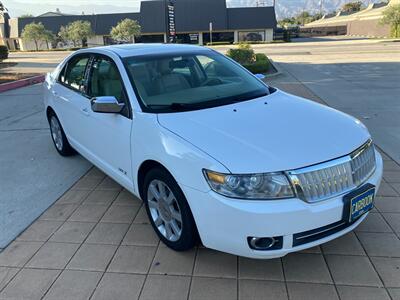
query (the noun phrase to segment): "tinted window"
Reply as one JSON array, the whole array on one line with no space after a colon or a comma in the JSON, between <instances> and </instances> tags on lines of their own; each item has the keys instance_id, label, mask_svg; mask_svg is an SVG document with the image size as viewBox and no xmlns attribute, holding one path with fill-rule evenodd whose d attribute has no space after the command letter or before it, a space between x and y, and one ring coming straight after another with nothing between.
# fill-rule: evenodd
<instances>
[{"instance_id":1,"label":"tinted window","mask_svg":"<svg viewBox=\"0 0 400 300\"><path fill-rule=\"evenodd\" d=\"M91 75L89 81L89 94L91 97L108 96L113 96L120 102L124 102L125 99L124 94L123 84L118 70L116 66L110 59L101 57L95 59L92 65L91 71Z\"/></svg>"},{"instance_id":2,"label":"tinted window","mask_svg":"<svg viewBox=\"0 0 400 300\"><path fill-rule=\"evenodd\" d=\"M60 80L62 83L82 92L84 91L85 84L84 82L86 66L89 59L89 57L85 56L86 57L79 56L81 57L72 58L67 64L65 72L61 72L61 75Z\"/></svg>"}]
</instances>

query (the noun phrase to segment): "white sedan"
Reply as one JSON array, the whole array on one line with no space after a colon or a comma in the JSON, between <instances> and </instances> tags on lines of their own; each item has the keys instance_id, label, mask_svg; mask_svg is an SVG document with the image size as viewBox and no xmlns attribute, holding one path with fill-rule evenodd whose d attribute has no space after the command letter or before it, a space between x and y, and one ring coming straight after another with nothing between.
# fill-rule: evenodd
<instances>
[{"instance_id":1,"label":"white sedan","mask_svg":"<svg viewBox=\"0 0 400 300\"><path fill-rule=\"evenodd\" d=\"M362 222L374 205L374 199L382 177L382 158L375 149L368 131L361 122L350 116L325 106L291 95L265 84L259 76L255 76L225 56L207 48L185 45L142 45L138 44L94 48L77 51L64 60L46 79L44 99L52 137L57 150L62 156L78 152L132 193L143 200L151 223L161 240L170 248L180 251L190 249L200 240L206 247L242 256L257 258L279 257L332 240L352 230Z\"/></svg>"}]
</instances>

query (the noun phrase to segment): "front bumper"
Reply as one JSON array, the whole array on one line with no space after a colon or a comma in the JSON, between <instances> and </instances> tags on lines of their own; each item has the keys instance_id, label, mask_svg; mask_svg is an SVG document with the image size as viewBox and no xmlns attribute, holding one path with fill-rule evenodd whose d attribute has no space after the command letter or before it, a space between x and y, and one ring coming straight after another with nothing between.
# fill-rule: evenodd
<instances>
[{"instance_id":1,"label":"front bumper","mask_svg":"<svg viewBox=\"0 0 400 300\"><path fill-rule=\"evenodd\" d=\"M202 242L206 247L241 256L261 259L281 257L291 252L298 251L324 243L343 235L357 227L365 218L368 214L364 215L354 223L337 232L317 240L298 246L293 246L293 238L295 234L315 229L339 222L342 218L343 208L342 195L323 201L315 203L307 203L297 198L281 200L263 201L244 200L227 198L212 191L206 193L187 187L182 187L191 208ZM283 247L278 250L254 250L249 247L246 237L274 237L283 235ZM366 182L375 185L377 193L382 177L383 163L380 154L376 151L376 170Z\"/></svg>"}]
</instances>

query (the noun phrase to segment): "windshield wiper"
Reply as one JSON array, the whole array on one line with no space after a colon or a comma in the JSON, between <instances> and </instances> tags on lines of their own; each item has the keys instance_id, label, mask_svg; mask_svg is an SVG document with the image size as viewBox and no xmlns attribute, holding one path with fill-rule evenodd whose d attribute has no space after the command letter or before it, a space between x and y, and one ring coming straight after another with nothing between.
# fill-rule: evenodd
<instances>
[{"instance_id":1,"label":"windshield wiper","mask_svg":"<svg viewBox=\"0 0 400 300\"><path fill-rule=\"evenodd\" d=\"M182 103L174 102L170 104L152 104L146 105L151 108L156 108L169 109L175 111L183 111L189 109L191 109L199 105L197 104L199 103Z\"/></svg>"}]
</instances>

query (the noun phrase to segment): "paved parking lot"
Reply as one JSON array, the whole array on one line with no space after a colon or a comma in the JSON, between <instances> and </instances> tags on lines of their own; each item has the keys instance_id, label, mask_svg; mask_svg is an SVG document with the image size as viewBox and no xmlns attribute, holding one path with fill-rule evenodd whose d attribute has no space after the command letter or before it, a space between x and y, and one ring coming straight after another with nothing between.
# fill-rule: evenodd
<instances>
[{"instance_id":1,"label":"paved parking lot","mask_svg":"<svg viewBox=\"0 0 400 300\"><path fill-rule=\"evenodd\" d=\"M332 107L345 112L358 118L367 125L376 143L395 160L400 163L400 101L400 42L395 42L379 40L354 40L342 37L338 38L333 37L324 39L305 39L298 42L285 44L260 45L254 46L257 51L266 53L276 61L284 72L289 74Z\"/></svg>"},{"instance_id":2,"label":"paved parking lot","mask_svg":"<svg viewBox=\"0 0 400 300\"><path fill-rule=\"evenodd\" d=\"M37 85L2 93L0 93L0 250L9 244L14 238L37 218L56 200L76 182L92 165L79 156L65 159L59 156L55 151L49 133L48 125L44 111L41 85Z\"/></svg>"},{"instance_id":3,"label":"paved parking lot","mask_svg":"<svg viewBox=\"0 0 400 300\"><path fill-rule=\"evenodd\" d=\"M89 164L78 156L67 159L57 157L48 137L47 126L41 117L40 94L34 87L0 95L0 107L5 114L0 121L0 163L9 165L6 173L2 167L0 182L11 175L16 182L9 181L16 190L9 190L8 196L14 195L19 186L25 190L23 200L16 203L22 219L33 209L37 209L36 201L42 201L41 212L66 191L57 201L0 254L0 299L219 299L374 299L400 299L400 166L391 158L400 152L395 148L400 139L398 119L386 113L400 109L395 93L400 86L395 81L399 68L383 64L376 65L379 79L372 87L379 90L383 97L378 99L376 94L369 95L367 82L372 65L366 67L348 62L347 71L354 76L363 68L367 68L359 80L343 77L342 68L332 71L332 61L343 59L317 44L301 49L307 45L288 44L279 48L275 45L259 46L262 51L269 52L282 68L283 74L268 81L272 84L287 91L336 107L343 93L327 93L337 86L338 81L331 79L339 74L340 82L352 82L345 85L345 89L357 88L360 95L347 98L343 110L352 108L356 116L359 112L358 108L376 108L379 118L373 114L364 119L384 152L390 150L390 156L384 155L384 178L374 210L357 230L341 238L318 247L272 260L253 260L234 256L199 247L189 252L179 253L170 250L160 243L149 224L141 202L95 168L86 173ZM368 48L382 53L373 57L377 63L398 57L390 45L388 54L381 49L385 46ZM25 174L18 169L26 165L33 156L36 167ZM357 54L349 48L347 60L365 59L365 53ZM0 190L0 205L15 203ZM384 77L388 69L391 77L387 81L393 88L385 94ZM313 57L303 53L311 49L320 53ZM61 178L56 168L63 170L70 168ZM7 134L19 143L8 143ZM46 183L38 191L35 183ZM84 176L68 190L74 181L83 174ZM0 222L5 210L0 206ZM29 147L23 147L23 141L29 141ZM20 163L18 168L10 168L14 163ZM319 84L333 82L325 88ZM30 142L28 137L35 137L36 142ZM366 102L360 102L361 97L367 97ZM309 77L307 70L316 73ZM311 64L314 57L319 63ZM367 46L360 46L364 53ZM36 112L31 117L29 111Z\"/></svg>"}]
</instances>

